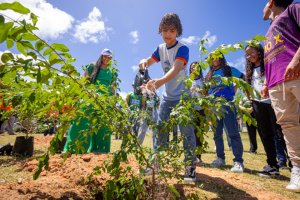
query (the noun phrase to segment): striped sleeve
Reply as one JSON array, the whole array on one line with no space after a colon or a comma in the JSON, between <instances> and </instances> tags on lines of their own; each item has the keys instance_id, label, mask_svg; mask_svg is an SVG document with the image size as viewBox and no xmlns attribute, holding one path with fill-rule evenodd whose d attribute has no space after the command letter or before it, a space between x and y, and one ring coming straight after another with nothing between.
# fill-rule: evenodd
<instances>
[{"instance_id":1,"label":"striped sleeve","mask_svg":"<svg viewBox=\"0 0 300 200\"><path fill-rule=\"evenodd\" d=\"M157 48L153 53L151 57L152 58L157 62L161 61L160 60L159 51L159 47L157 47Z\"/></svg>"},{"instance_id":2,"label":"striped sleeve","mask_svg":"<svg viewBox=\"0 0 300 200\"><path fill-rule=\"evenodd\" d=\"M175 59L178 59L183 61L185 65L186 63L187 65L189 58L189 50L187 46L181 46L178 50L177 55L176 53Z\"/></svg>"}]
</instances>

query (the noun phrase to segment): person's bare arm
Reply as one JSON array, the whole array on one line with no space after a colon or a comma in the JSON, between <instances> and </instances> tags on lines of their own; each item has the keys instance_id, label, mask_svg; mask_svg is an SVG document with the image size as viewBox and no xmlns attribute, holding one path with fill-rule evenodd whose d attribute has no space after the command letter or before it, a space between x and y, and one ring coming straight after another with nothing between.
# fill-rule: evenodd
<instances>
[{"instance_id":1,"label":"person's bare arm","mask_svg":"<svg viewBox=\"0 0 300 200\"><path fill-rule=\"evenodd\" d=\"M139 68L143 70L146 68L150 67L150 66L156 62L152 57L150 57L146 59L142 59L139 64Z\"/></svg>"},{"instance_id":2,"label":"person's bare arm","mask_svg":"<svg viewBox=\"0 0 300 200\"><path fill-rule=\"evenodd\" d=\"M162 78L151 80L147 83L146 88L152 91L154 91L169 81L176 77L177 74L184 68L185 64L182 60L176 59L173 66Z\"/></svg>"},{"instance_id":3,"label":"person's bare arm","mask_svg":"<svg viewBox=\"0 0 300 200\"><path fill-rule=\"evenodd\" d=\"M269 98L269 94L267 86L267 82L265 78L264 84L262 88L260 94L261 92L261 97L264 98Z\"/></svg>"},{"instance_id":4,"label":"person's bare arm","mask_svg":"<svg viewBox=\"0 0 300 200\"><path fill-rule=\"evenodd\" d=\"M296 53L291 61L287 67L286 71L285 72L284 77L285 81L297 79L300 77L300 47L299 47Z\"/></svg>"}]
</instances>

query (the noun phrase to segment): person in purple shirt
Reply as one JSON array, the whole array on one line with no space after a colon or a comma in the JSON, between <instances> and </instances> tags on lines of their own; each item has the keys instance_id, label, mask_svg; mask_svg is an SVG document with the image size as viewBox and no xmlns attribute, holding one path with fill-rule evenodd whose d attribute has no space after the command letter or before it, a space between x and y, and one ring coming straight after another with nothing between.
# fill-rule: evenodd
<instances>
[{"instance_id":1,"label":"person in purple shirt","mask_svg":"<svg viewBox=\"0 0 300 200\"><path fill-rule=\"evenodd\" d=\"M264 20L270 18L272 22L266 35L266 39L264 43L264 48L265 52L264 57L266 78L263 87L261 91L262 97L266 97L270 96L277 120L277 123L281 125L286 142L288 151L293 167L291 173L291 179L286 189L293 191L300 192L300 125L299 121L300 113L300 34L300 3L292 3L294 0L269 0L264 9Z\"/></svg>"}]
</instances>

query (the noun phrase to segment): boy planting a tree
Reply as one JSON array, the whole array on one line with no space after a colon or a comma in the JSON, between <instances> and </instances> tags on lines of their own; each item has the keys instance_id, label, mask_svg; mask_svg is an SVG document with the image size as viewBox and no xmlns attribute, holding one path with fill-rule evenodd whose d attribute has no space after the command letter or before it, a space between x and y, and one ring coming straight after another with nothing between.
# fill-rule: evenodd
<instances>
[{"instance_id":1,"label":"boy planting a tree","mask_svg":"<svg viewBox=\"0 0 300 200\"><path fill-rule=\"evenodd\" d=\"M177 37L182 36L182 26L178 15L173 13L169 13L162 17L159 27L159 31L165 43L159 45L152 55L148 58L139 63L140 70L146 68L157 62L161 62L162 68L165 75L161 78L150 80L144 87L149 90L154 91L163 85L165 86L160 105L157 123L159 127L169 119L171 111L179 102L184 92L189 92L185 89L184 80L187 76L187 65L189 57L189 51L188 47L177 40ZM179 127L184 139L183 143L185 151L185 162L189 162L189 166L186 168L186 172L184 178L185 181L196 181L195 170L196 168L194 163L196 158L194 154L195 146L196 145L193 127L188 125L184 126L180 124ZM168 132L164 132L164 130L159 130L158 133L157 144L154 144L154 150L156 151L158 146L165 148L168 148ZM153 170L146 169L144 173L151 174Z\"/></svg>"}]
</instances>

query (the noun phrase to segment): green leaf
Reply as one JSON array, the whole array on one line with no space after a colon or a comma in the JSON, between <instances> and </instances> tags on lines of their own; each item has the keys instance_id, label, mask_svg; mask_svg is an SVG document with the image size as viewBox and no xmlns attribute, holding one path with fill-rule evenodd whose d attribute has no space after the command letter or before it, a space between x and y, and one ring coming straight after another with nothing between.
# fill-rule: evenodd
<instances>
[{"instance_id":1,"label":"green leaf","mask_svg":"<svg viewBox=\"0 0 300 200\"><path fill-rule=\"evenodd\" d=\"M53 50L50 48L49 48L45 50L43 54L45 56L50 54Z\"/></svg>"},{"instance_id":2,"label":"green leaf","mask_svg":"<svg viewBox=\"0 0 300 200\"><path fill-rule=\"evenodd\" d=\"M49 82L50 74L49 70L47 69L45 69L41 71L41 82L44 83L48 83Z\"/></svg>"},{"instance_id":3,"label":"green leaf","mask_svg":"<svg viewBox=\"0 0 300 200\"><path fill-rule=\"evenodd\" d=\"M3 24L4 24L5 20L5 19L1 14L0 17L0 23Z\"/></svg>"},{"instance_id":4,"label":"green leaf","mask_svg":"<svg viewBox=\"0 0 300 200\"><path fill-rule=\"evenodd\" d=\"M51 53L49 57L49 62L50 62L57 58L59 56L55 53Z\"/></svg>"},{"instance_id":5,"label":"green leaf","mask_svg":"<svg viewBox=\"0 0 300 200\"><path fill-rule=\"evenodd\" d=\"M0 43L1 43L7 39L7 35L9 30L12 28L14 23L13 22L9 22L7 23L3 23L5 24L1 23L0 26Z\"/></svg>"},{"instance_id":6,"label":"green leaf","mask_svg":"<svg viewBox=\"0 0 300 200\"><path fill-rule=\"evenodd\" d=\"M31 33L25 33L22 35L22 39L26 40L33 41L37 40L39 38L37 36Z\"/></svg>"},{"instance_id":7,"label":"green leaf","mask_svg":"<svg viewBox=\"0 0 300 200\"><path fill-rule=\"evenodd\" d=\"M51 66L58 63L61 64L65 63L62 61L64 60L58 59L54 59L50 61L50 64Z\"/></svg>"},{"instance_id":8,"label":"green leaf","mask_svg":"<svg viewBox=\"0 0 300 200\"><path fill-rule=\"evenodd\" d=\"M267 39L266 38L266 37L262 35L257 35L253 37L252 40L262 41Z\"/></svg>"},{"instance_id":9,"label":"green leaf","mask_svg":"<svg viewBox=\"0 0 300 200\"><path fill-rule=\"evenodd\" d=\"M4 63L6 63L11 60L15 58L14 57L12 53L3 53L1 57L1 61Z\"/></svg>"},{"instance_id":10,"label":"green leaf","mask_svg":"<svg viewBox=\"0 0 300 200\"><path fill-rule=\"evenodd\" d=\"M69 51L68 47L67 47L63 44L59 44L55 43L51 45L55 50L63 52L68 52Z\"/></svg>"},{"instance_id":11,"label":"green leaf","mask_svg":"<svg viewBox=\"0 0 300 200\"><path fill-rule=\"evenodd\" d=\"M7 38L6 43L8 49L12 48L14 44L14 41L11 39Z\"/></svg>"},{"instance_id":12,"label":"green leaf","mask_svg":"<svg viewBox=\"0 0 300 200\"><path fill-rule=\"evenodd\" d=\"M21 33L25 33L26 31L23 26L19 26L21 27L14 27L10 30L9 35L13 38L11 39L18 40L20 39L22 35Z\"/></svg>"},{"instance_id":13,"label":"green leaf","mask_svg":"<svg viewBox=\"0 0 300 200\"><path fill-rule=\"evenodd\" d=\"M13 107L15 107L21 104L22 102L22 96L14 96L12 99L12 103Z\"/></svg>"},{"instance_id":14,"label":"green leaf","mask_svg":"<svg viewBox=\"0 0 300 200\"><path fill-rule=\"evenodd\" d=\"M31 18L34 26L35 26L38 20L38 16L37 16L33 13L32 12L30 16Z\"/></svg>"},{"instance_id":15,"label":"green leaf","mask_svg":"<svg viewBox=\"0 0 300 200\"><path fill-rule=\"evenodd\" d=\"M23 54L27 54L25 52L25 49L23 45L19 42L18 41L16 46L19 52Z\"/></svg>"},{"instance_id":16,"label":"green leaf","mask_svg":"<svg viewBox=\"0 0 300 200\"><path fill-rule=\"evenodd\" d=\"M20 41L20 42L24 47L26 49L34 49L34 48L31 42L27 41Z\"/></svg>"},{"instance_id":17,"label":"green leaf","mask_svg":"<svg viewBox=\"0 0 300 200\"><path fill-rule=\"evenodd\" d=\"M32 104L35 100L36 93L34 92L32 92L29 97L30 102L32 102Z\"/></svg>"},{"instance_id":18,"label":"green leaf","mask_svg":"<svg viewBox=\"0 0 300 200\"><path fill-rule=\"evenodd\" d=\"M27 55L30 56L36 60L37 58L37 56L35 52L28 52Z\"/></svg>"},{"instance_id":19,"label":"green leaf","mask_svg":"<svg viewBox=\"0 0 300 200\"><path fill-rule=\"evenodd\" d=\"M12 2L14 3L1 3L0 6L0 10L5 10L9 9L12 10L21 14L26 14L30 13L30 10L29 9L25 7L21 4L17 2Z\"/></svg>"},{"instance_id":20,"label":"green leaf","mask_svg":"<svg viewBox=\"0 0 300 200\"><path fill-rule=\"evenodd\" d=\"M37 74L37 83L40 83L42 78L41 77L41 69L39 66Z\"/></svg>"},{"instance_id":21,"label":"green leaf","mask_svg":"<svg viewBox=\"0 0 300 200\"><path fill-rule=\"evenodd\" d=\"M36 50L37 49L39 51L41 51L46 45L43 41L39 40L35 43Z\"/></svg>"}]
</instances>

